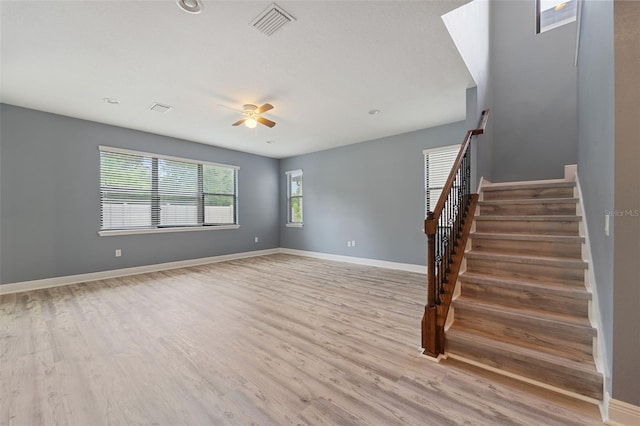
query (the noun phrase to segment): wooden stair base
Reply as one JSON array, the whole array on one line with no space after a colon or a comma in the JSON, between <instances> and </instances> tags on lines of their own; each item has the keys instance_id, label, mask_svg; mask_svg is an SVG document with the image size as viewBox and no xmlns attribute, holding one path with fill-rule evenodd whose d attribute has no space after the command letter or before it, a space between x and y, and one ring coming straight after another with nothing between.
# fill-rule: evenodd
<instances>
[{"instance_id":1,"label":"wooden stair base","mask_svg":"<svg viewBox=\"0 0 640 426\"><path fill-rule=\"evenodd\" d=\"M563 180L505 183L483 185L474 226L465 255L466 269L459 277L460 296L452 302L454 322L446 332L446 355L590 402L601 401L603 396L603 375L597 371L593 357L594 339L598 337L588 318L591 295L585 287L585 272L589 265L582 260L582 249L585 239L579 235L580 217L576 215L575 183Z\"/></svg>"},{"instance_id":2,"label":"wooden stair base","mask_svg":"<svg viewBox=\"0 0 640 426\"><path fill-rule=\"evenodd\" d=\"M447 351L453 354L458 354L494 368L521 375L546 384L597 400L602 400L603 377L596 369L586 368L583 363L571 361L559 356L543 353L517 345L496 341L480 335L457 329L450 329L447 333Z\"/></svg>"}]
</instances>

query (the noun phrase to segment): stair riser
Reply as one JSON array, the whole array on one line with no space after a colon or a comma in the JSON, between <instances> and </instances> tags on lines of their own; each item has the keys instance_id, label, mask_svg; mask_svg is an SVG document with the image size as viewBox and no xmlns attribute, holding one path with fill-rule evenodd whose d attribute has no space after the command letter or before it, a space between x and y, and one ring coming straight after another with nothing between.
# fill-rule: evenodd
<instances>
[{"instance_id":1,"label":"stair riser","mask_svg":"<svg viewBox=\"0 0 640 426\"><path fill-rule=\"evenodd\" d=\"M571 221L572 222L556 221L520 221L506 220L502 221L498 220L476 220L476 232L489 233L533 234L550 235L563 235L578 236L579 222Z\"/></svg>"},{"instance_id":2,"label":"stair riser","mask_svg":"<svg viewBox=\"0 0 640 426\"><path fill-rule=\"evenodd\" d=\"M530 199L568 198L572 198L574 194L574 191L572 187L553 187L549 188L531 188L513 189L491 190L487 190L483 191L483 200L497 200Z\"/></svg>"},{"instance_id":3,"label":"stair riser","mask_svg":"<svg viewBox=\"0 0 640 426\"><path fill-rule=\"evenodd\" d=\"M471 237L471 246L474 251L521 255L526 255L580 259L582 254L582 247L580 243L567 243L544 241L525 241L511 240L489 239Z\"/></svg>"},{"instance_id":4,"label":"stair riser","mask_svg":"<svg viewBox=\"0 0 640 426\"><path fill-rule=\"evenodd\" d=\"M553 203L549 204L541 202L536 204L509 204L506 200L504 204L496 205L480 205L479 211L481 215L576 215L576 203Z\"/></svg>"},{"instance_id":5,"label":"stair riser","mask_svg":"<svg viewBox=\"0 0 640 426\"><path fill-rule=\"evenodd\" d=\"M506 314L498 316L470 310L454 303L455 324L466 329L476 330L498 336L507 336L511 339L517 339L528 346L544 350L548 348L561 351L565 351L569 354L575 353L574 357L587 356L592 355L592 343L593 337L589 331L579 327L572 327L562 324L557 324L552 322L544 323L537 322L527 317L517 316Z\"/></svg>"},{"instance_id":6,"label":"stair riser","mask_svg":"<svg viewBox=\"0 0 640 426\"><path fill-rule=\"evenodd\" d=\"M524 357L519 357L512 354L502 352L487 345L478 345L468 342L460 342L455 339L447 338L447 351L489 366L516 374L560 388L596 399L602 399L602 378L597 374L592 374L549 363L541 360Z\"/></svg>"},{"instance_id":7,"label":"stair riser","mask_svg":"<svg viewBox=\"0 0 640 426\"><path fill-rule=\"evenodd\" d=\"M584 270L579 268L558 267L545 265L527 264L493 261L486 259L479 259L467 258L467 270L470 272L478 273L527 281L528 280L557 283L572 286L584 286Z\"/></svg>"},{"instance_id":8,"label":"stair riser","mask_svg":"<svg viewBox=\"0 0 640 426\"><path fill-rule=\"evenodd\" d=\"M507 287L498 287L470 282L462 281L462 287L463 295L471 297L483 301L495 303L516 308L535 309L551 313L560 313L579 317L588 318L588 300L569 297L562 297L539 290L524 289L517 287L505 288Z\"/></svg>"}]
</instances>

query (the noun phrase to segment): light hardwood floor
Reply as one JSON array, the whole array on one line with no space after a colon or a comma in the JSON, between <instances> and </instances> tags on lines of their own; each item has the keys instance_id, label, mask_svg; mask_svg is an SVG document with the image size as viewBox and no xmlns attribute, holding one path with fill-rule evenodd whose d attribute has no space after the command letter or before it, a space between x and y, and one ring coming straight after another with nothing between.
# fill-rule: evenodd
<instances>
[{"instance_id":1,"label":"light hardwood floor","mask_svg":"<svg viewBox=\"0 0 640 426\"><path fill-rule=\"evenodd\" d=\"M531 394L526 387L450 360L437 364L419 356L420 323L425 295L425 278L419 274L284 255L274 255L2 296L0 302L2 348L0 356L0 425L10 425L254 425L312 424L317 425L440 425L467 424L576 425L599 424L596 408L542 392Z\"/></svg>"}]
</instances>

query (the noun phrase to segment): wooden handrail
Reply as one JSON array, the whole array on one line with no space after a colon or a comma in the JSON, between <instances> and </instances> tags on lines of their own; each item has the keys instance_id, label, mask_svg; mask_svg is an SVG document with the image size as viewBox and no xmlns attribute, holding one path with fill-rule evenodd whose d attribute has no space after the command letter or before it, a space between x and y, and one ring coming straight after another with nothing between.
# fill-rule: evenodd
<instances>
[{"instance_id":1,"label":"wooden handrail","mask_svg":"<svg viewBox=\"0 0 640 426\"><path fill-rule=\"evenodd\" d=\"M468 148L472 136L479 135L484 133L489 116L489 110L485 109L482 113L479 127L468 131L467 132L455 161L453 165L447 180L442 190L441 195L433 211L435 219L439 218L442 212L442 210L446 201L446 196L452 188L456 172L460 167L462 159Z\"/></svg>"},{"instance_id":2,"label":"wooden handrail","mask_svg":"<svg viewBox=\"0 0 640 426\"><path fill-rule=\"evenodd\" d=\"M422 346L426 355L437 357L444 352L444 328L453 292L453 286L445 284L451 282L455 285L462 261L467 238L471 228L472 218L478 199L477 194L471 194L471 159L470 144L472 136L484 134L489 116L489 110L483 110L478 128L467 131L455 161L434 210L427 213L424 226L427 237L427 303L422 321Z\"/></svg>"}]
</instances>

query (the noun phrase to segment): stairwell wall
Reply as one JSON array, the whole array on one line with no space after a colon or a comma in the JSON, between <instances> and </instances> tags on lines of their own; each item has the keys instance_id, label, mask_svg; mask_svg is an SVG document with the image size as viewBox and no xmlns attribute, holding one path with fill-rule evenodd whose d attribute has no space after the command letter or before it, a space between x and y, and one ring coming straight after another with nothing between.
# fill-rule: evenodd
<instances>
[{"instance_id":1,"label":"stairwell wall","mask_svg":"<svg viewBox=\"0 0 640 426\"><path fill-rule=\"evenodd\" d=\"M580 42L577 71L578 75L578 173L583 196L584 214L588 227L593 271L595 278L594 289L597 294L603 332L600 338L604 340L606 368L605 374L607 391L611 394L611 380L613 340L613 260L614 256L613 221L610 222L610 235L605 234L605 221L608 211L613 209L614 202L614 58L613 1L585 1L582 8Z\"/></svg>"},{"instance_id":2,"label":"stairwell wall","mask_svg":"<svg viewBox=\"0 0 640 426\"><path fill-rule=\"evenodd\" d=\"M489 2L484 0L474 0L444 15L442 19L464 62L473 78L476 85L467 89L466 94L466 129L477 129L483 109L492 109L492 86L490 60L490 13L491 7ZM491 115L483 134L473 138L472 149L472 186L474 192L481 177L492 180L492 135L493 119Z\"/></svg>"},{"instance_id":3,"label":"stairwell wall","mask_svg":"<svg viewBox=\"0 0 640 426\"><path fill-rule=\"evenodd\" d=\"M572 23L542 34L535 34L535 1L491 1L491 76L493 95L492 133L493 143L492 178L494 182L563 178L564 165L577 163L577 72L574 66L576 24Z\"/></svg>"}]
</instances>

